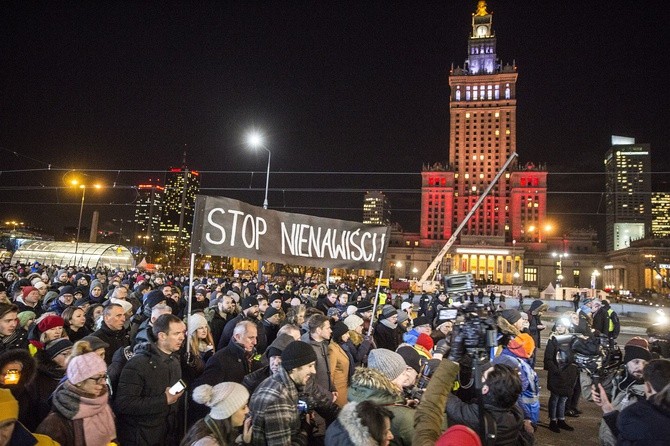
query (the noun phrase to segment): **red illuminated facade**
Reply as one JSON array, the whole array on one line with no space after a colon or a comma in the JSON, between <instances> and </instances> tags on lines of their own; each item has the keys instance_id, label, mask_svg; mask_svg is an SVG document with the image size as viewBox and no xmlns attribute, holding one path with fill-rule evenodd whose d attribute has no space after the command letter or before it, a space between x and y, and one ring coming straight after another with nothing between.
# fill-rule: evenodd
<instances>
[{"instance_id":1,"label":"red illuminated facade","mask_svg":"<svg viewBox=\"0 0 670 446\"><path fill-rule=\"evenodd\" d=\"M449 78L450 90L450 145L448 165L423 166L422 175L421 238L424 245L431 244L431 240L447 240L512 153L516 152L516 91L517 71L514 65L503 65L496 57L496 38L492 29L492 15L487 10L486 1L479 1L476 12L472 16L472 33L468 40L468 58L463 67L452 68ZM477 236L504 241L532 242L541 239L541 234L533 234L529 227L543 227L546 214L546 170L528 163L526 166L516 166L503 175L462 231L462 236Z\"/></svg>"}]
</instances>

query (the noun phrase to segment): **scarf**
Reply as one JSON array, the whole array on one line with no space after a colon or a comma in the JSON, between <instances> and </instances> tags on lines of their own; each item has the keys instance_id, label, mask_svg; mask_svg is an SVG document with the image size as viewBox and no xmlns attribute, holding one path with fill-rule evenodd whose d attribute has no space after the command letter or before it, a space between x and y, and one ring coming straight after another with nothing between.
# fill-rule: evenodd
<instances>
[{"instance_id":1,"label":"scarf","mask_svg":"<svg viewBox=\"0 0 670 446\"><path fill-rule=\"evenodd\" d=\"M67 381L54 392L52 401L54 409L67 419L74 420L81 419L83 423L84 437L86 444L93 445L106 445L116 439L116 434L114 416L108 402L108 395L106 391L102 396L94 397L89 397L85 396L74 386L68 381Z\"/></svg>"},{"instance_id":2,"label":"scarf","mask_svg":"<svg viewBox=\"0 0 670 446\"><path fill-rule=\"evenodd\" d=\"M387 327L394 330L397 328L398 324L396 323L391 323L390 320L386 319L382 319L380 322Z\"/></svg>"},{"instance_id":3,"label":"scarf","mask_svg":"<svg viewBox=\"0 0 670 446\"><path fill-rule=\"evenodd\" d=\"M18 327L11 335L7 336L1 338L0 341L3 344L8 345L12 343L17 340L18 340Z\"/></svg>"}]
</instances>

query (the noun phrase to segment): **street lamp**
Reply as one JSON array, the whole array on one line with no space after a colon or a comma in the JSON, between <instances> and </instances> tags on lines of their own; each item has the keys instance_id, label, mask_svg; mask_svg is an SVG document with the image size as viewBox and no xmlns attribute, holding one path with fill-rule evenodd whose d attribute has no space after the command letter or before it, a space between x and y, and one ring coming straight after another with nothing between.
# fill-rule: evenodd
<instances>
[{"instance_id":1,"label":"street lamp","mask_svg":"<svg viewBox=\"0 0 670 446\"><path fill-rule=\"evenodd\" d=\"M78 247L80 235L82 221L84 202L85 204L86 188L90 187L76 179L72 179L69 183L73 186L79 188L82 192L78 223L77 230L77 235L75 241L74 262L75 260L75 267L77 262ZM91 187L98 189L102 188L100 184L95 183L89 186Z\"/></svg>"},{"instance_id":2,"label":"street lamp","mask_svg":"<svg viewBox=\"0 0 670 446\"><path fill-rule=\"evenodd\" d=\"M553 252L551 257L557 258L559 259L557 263L558 269L558 274L557 281L559 286L560 286L563 279L562 270L562 259L568 257L568 253L563 253L559 254L555 252Z\"/></svg>"},{"instance_id":3,"label":"street lamp","mask_svg":"<svg viewBox=\"0 0 670 446\"><path fill-rule=\"evenodd\" d=\"M532 238L532 234L535 232L539 233L538 234L538 243L542 243L542 232L544 231L545 235L545 239L547 234L553 230L553 226L551 224L547 224L542 228L538 227L540 226L530 225L527 230L531 233L531 240Z\"/></svg>"},{"instance_id":4,"label":"street lamp","mask_svg":"<svg viewBox=\"0 0 670 446\"><path fill-rule=\"evenodd\" d=\"M266 146L262 134L256 131L252 131L247 134L247 142L248 146L255 150L261 148L265 150L268 154L266 177L265 193L263 205L264 210L268 208L268 199L269 179L271 159L271 152ZM262 284L262 260L258 258L258 282Z\"/></svg>"}]
</instances>

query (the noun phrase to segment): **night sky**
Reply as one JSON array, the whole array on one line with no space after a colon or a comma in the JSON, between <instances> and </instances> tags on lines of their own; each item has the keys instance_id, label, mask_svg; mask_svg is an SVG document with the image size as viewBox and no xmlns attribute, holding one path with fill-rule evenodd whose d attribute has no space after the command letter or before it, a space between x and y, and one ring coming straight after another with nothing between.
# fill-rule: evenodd
<instances>
[{"instance_id":1,"label":"night sky","mask_svg":"<svg viewBox=\"0 0 670 446\"><path fill-rule=\"evenodd\" d=\"M135 192L128 188L173 166L179 167L185 147L189 167L203 171L203 193L226 196L261 205L267 153L252 153L244 144L244 133L253 126L264 131L272 157L270 208L359 221L364 190L386 189L394 209L393 218L409 231L418 231L421 165L448 159L449 112L448 74L451 64L463 66L475 0L420 2L159 2L3 2L0 6L0 149L0 202L2 219L18 219L56 233L77 222L79 198L73 190L48 188L63 185L63 172L45 168L109 169L88 174L112 188L86 198L85 221L94 209L100 209L104 226L114 218L131 218ZM498 42L498 56L504 63L516 61L519 73L517 147L522 162L546 163L550 172L549 215L564 232L573 227L604 226L603 159L613 133L651 143L654 190L668 190L670 122L667 30L670 16L665 2L545 1L488 1Z\"/></svg>"}]
</instances>

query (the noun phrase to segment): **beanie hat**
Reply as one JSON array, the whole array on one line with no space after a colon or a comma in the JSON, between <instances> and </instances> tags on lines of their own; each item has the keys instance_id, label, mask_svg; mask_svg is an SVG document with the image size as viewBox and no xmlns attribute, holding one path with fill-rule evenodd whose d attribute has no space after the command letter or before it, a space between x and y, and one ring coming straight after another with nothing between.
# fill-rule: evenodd
<instances>
[{"instance_id":1,"label":"beanie hat","mask_svg":"<svg viewBox=\"0 0 670 446\"><path fill-rule=\"evenodd\" d=\"M415 318L413 321L413 325L414 327L418 327L424 325L430 325L430 320L428 317L424 316L422 316Z\"/></svg>"},{"instance_id":2,"label":"beanie hat","mask_svg":"<svg viewBox=\"0 0 670 446\"><path fill-rule=\"evenodd\" d=\"M0 389L0 421L3 421L13 419L18 419L19 410L19 406L17 401L9 389L4 389Z\"/></svg>"},{"instance_id":3,"label":"beanie hat","mask_svg":"<svg viewBox=\"0 0 670 446\"><path fill-rule=\"evenodd\" d=\"M224 382L213 386L205 384L196 387L193 391L193 400L210 408L209 416L213 419L218 420L223 420L227 419L246 405L249 399L249 392L243 385L233 382Z\"/></svg>"},{"instance_id":4,"label":"beanie hat","mask_svg":"<svg viewBox=\"0 0 670 446\"><path fill-rule=\"evenodd\" d=\"M33 291L38 291L37 288L36 288L32 286L25 286L22 290L22 297L25 298Z\"/></svg>"},{"instance_id":5,"label":"beanie hat","mask_svg":"<svg viewBox=\"0 0 670 446\"><path fill-rule=\"evenodd\" d=\"M42 319L37 325L38 329L39 329L40 333L43 333L50 329L57 327L64 327L64 320L59 316L53 315L49 315Z\"/></svg>"},{"instance_id":6,"label":"beanie hat","mask_svg":"<svg viewBox=\"0 0 670 446\"><path fill-rule=\"evenodd\" d=\"M401 355L404 360L406 365L413 368L419 374L421 367L421 357L415 349L407 345L403 346L398 348L397 353Z\"/></svg>"},{"instance_id":7,"label":"beanie hat","mask_svg":"<svg viewBox=\"0 0 670 446\"><path fill-rule=\"evenodd\" d=\"M302 302L299 298L295 297L293 297L290 302L290 305L293 307L298 306L302 304Z\"/></svg>"},{"instance_id":8,"label":"beanie hat","mask_svg":"<svg viewBox=\"0 0 670 446\"><path fill-rule=\"evenodd\" d=\"M278 300L283 302L282 297L279 293L273 293L272 295L271 293L269 300L268 298L269 303L271 303Z\"/></svg>"},{"instance_id":9,"label":"beanie hat","mask_svg":"<svg viewBox=\"0 0 670 446\"><path fill-rule=\"evenodd\" d=\"M90 289L92 292L93 288L99 288L102 290L104 290L104 288L102 284L99 280L96 279L91 282Z\"/></svg>"},{"instance_id":10,"label":"beanie hat","mask_svg":"<svg viewBox=\"0 0 670 446\"><path fill-rule=\"evenodd\" d=\"M652 360L652 356L649 350L649 346L648 341L640 337L634 337L625 344L624 351L624 358L623 360L624 364L634 359L642 359L648 361Z\"/></svg>"},{"instance_id":11,"label":"beanie hat","mask_svg":"<svg viewBox=\"0 0 670 446\"><path fill-rule=\"evenodd\" d=\"M48 287L49 286L40 280L37 280L33 285L33 287L39 290L43 289Z\"/></svg>"},{"instance_id":12,"label":"beanie hat","mask_svg":"<svg viewBox=\"0 0 670 446\"><path fill-rule=\"evenodd\" d=\"M87 379L99 374L106 373L107 369L107 366L104 360L95 352L90 352L88 353L71 358L67 368L67 376L69 381L75 385Z\"/></svg>"},{"instance_id":13,"label":"beanie hat","mask_svg":"<svg viewBox=\"0 0 670 446\"><path fill-rule=\"evenodd\" d=\"M279 314L279 310L271 306L269 307L268 307L263 316L265 318L263 319L268 319L275 315Z\"/></svg>"},{"instance_id":14,"label":"beanie hat","mask_svg":"<svg viewBox=\"0 0 670 446\"><path fill-rule=\"evenodd\" d=\"M386 319L398 314L397 310L391 305L385 305L382 309L381 316L380 314L380 319Z\"/></svg>"},{"instance_id":15,"label":"beanie hat","mask_svg":"<svg viewBox=\"0 0 670 446\"><path fill-rule=\"evenodd\" d=\"M533 339L529 334L525 333L521 333L508 342L507 347L512 353L518 357L523 358L530 358L535 348L535 343Z\"/></svg>"},{"instance_id":16,"label":"beanie hat","mask_svg":"<svg viewBox=\"0 0 670 446\"><path fill-rule=\"evenodd\" d=\"M514 309L506 309L501 312L501 316L511 324L515 324L520 318L521 320L521 314L518 310Z\"/></svg>"},{"instance_id":17,"label":"beanie hat","mask_svg":"<svg viewBox=\"0 0 670 446\"><path fill-rule=\"evenodd\" d=\"M332 307L328 309L327 312L326 316L330 318L332 318L336 316L339 316L339 311L337 307Z\"/></svg>"},{"instance_id":18,"label":"beanie hat","mask_svg":"<svg viewBox=\"0 0 670 446\"><path fill-rule=\"evenodd\" d=\"M74 294L74 287L67 285L68 286L64 286L60 289L59 294L58 296L60 297L67 294L72 295Z\"/></svg>"},{"instance_id":19,"label":"beanie hat","mask_svg":"<svg viewBox=\"0 0 670 446\"><path fill-rule=\"evenodd\" d=\"M464 425L454 425L445 431L438 439L435 444L435 446L481 446L482 444L478 434L470 428Z\"/></svg>"},{"instance_id":20,"label":"beanie hat","mask_svg":"<svg viewBox=\"0 0 670 446\"><path fill-rule=\"evenodd\" d=\"M282 363L282 367L288 372L294 369L311 363L317 361L316 353L310 344L302 341L294 341L287 345L285 349L283 350L281 355Z\"/></svg>"},{"instance_id":21,"label":"beanie hat","mask_svg":"<svg viewBox=\"0 0 670 446\"><path fill-rule=\"evenodd\" d=\"M409 318L409 314L405 311L400 311L396 314L398 314L398 317L397 322L400 323L407 321Z\"/></svg>"},{"instance_id":22,"label":"beanie hat","mask_svg":"<svg viewBox=\"0 0 670 446\"><path fill-rule=\"evenodd\" d=\"M349 329L346 324L340 321L337 321L332 327L332 336L337 342L341 341L342 336L347 333Z\"/></svg>"},{"instance_id":23,"label":"beanie hat","mask_svg":"<svg viewBox=\"0 0 670 446\"><path fill-rule=\"evenodd\" d=\"M31 311L23 311L19 313L18 313L17 317L19 321L20 327L24 327L28 321L32 319L33 321L37 317L35 313Z\"/></svg>"},{"instance_id":24,"label":"beanie hat","mask_svg":"<svg viewBox=\"0 0 670 446\"><path fill-rule=\"evenodd\" d=\"M73 347L73 343L69 339L65 338L59 338L61 339L54 340L48 343L45 348L45 351L49 358L53 360L53 358L64 351Z\"/></svg>"},{"instance_id":25,"label":"beanie hat","mask_svg":"<svg viewBox=\"0 0 670 446\"><path fill-rule=\"evenodd\" d=\"M412 305L410 302L402 302L401 306L401 310L406 312L409 309L411 309Z\"/></svg>"},{"instance_id":26,"label":"beanie hat","mask_svg":"<svg viewBox=\"0 0 670 446\"><path fill-rule=\"evenodd\" d=\"M168 300L160 289L156 289L149 292L144 299L144 303L146 307L152 308L161 302Z\"/></svg>"},{"instance_id":27,"label":"beanie hat","mask_svg":"<svg viewBox=\"0 0 670 446\"><path fill-rule=\"evenodd\" d=\"M349 315L353 315L358 311L358 307L354 305L349 305L348 307L347 305L346 313Z\"/></svg>"},{"instance_id":28,"label":"beanie hat","mask_svg":"<svg viewBox=\"0 0 670 446\"><path fill-rule=\"evenodd\" d=\"M421 346L426 349L426 350L431 351L434 345L434 342L430 336L425 333L420 333L417 339L416 344Z\"/></svg>"},{"instance_id":29,"label":"beanie hat","mask_svg":"<svg viewBox=\"0 0 670 446\"><path fill-rule=\"evenodd\" d=\"M254 296L249 296L245 298L244 298L242 302L242 310L245 310L254 306L258 306L259 304L257 298Z\"/></svg>"},{"instance_id":30,"label":"beanie hat","mask_svg":"<svg viewBox=\"0 0 670 446\"><path fill-rule=\"evenodd\" d=\"M391 380L393 380L400 376L405 370L407 366L402 356L399 354L390 350L381 348L377 348L370 351L368 359L368 367L377 370L386 376Z\"/></svg>"},{"instance_id":31,"label":"beanie hat","mask_svg":"<svg viewBox=\"0 0 670 446\"><path fill-rule=\"evenodd\" d=\"M355 314L351 314L344 319L343 323L347 326L349 330L354 330L358 327L364 324L364 320L360 317Z\"/></svg>"},{"instance_id":32,"label":"beanie hat","mask_svg":"<svg viewBox=\"0 0 670 446\"><path fill-rule=\"evenodd\" d=\"M195 333L198 328L205 327L209 327L206 318L200 313L194 313L187 319L188 323L188 333L189 337Z\"/></svg>"}]
</instances>

